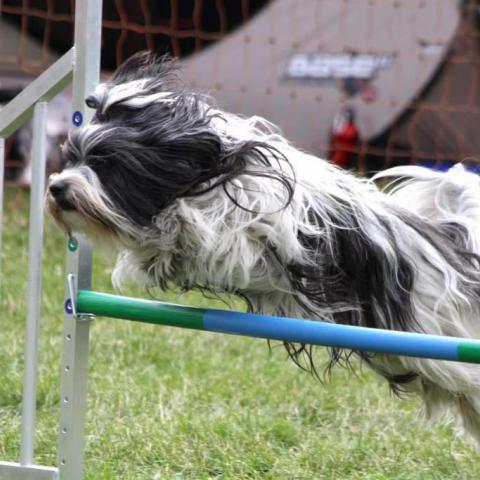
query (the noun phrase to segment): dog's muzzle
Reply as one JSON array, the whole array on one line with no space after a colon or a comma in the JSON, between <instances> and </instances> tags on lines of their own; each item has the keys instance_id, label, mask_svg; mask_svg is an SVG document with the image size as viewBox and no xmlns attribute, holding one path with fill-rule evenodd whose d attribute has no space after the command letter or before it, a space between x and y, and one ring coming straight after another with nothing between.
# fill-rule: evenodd
<instances>
[{"instance_id":1,"label":"dog's muzzle","mask_svg":"<svg viewBox=\"0 0 480 480\"><path fill-rule=\"evenodd\" d=\"M74 210L74 206L73 203L69 197L69 186L67 182L60 180L50 183L48 188L49 194L59 208L63 210Z\"/></svg>"}]
</instances>

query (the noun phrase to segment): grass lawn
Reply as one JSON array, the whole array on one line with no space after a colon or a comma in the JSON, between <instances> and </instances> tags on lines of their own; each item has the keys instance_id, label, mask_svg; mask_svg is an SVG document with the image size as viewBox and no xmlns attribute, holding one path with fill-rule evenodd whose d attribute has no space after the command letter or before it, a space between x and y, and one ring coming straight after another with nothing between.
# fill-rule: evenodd
<instances>
[{"instance_id":1,"label":"grass lawn","mask_svg":"<svg viewBox=\"0 0 480 480\"><path fill-rule=\"evenodd\" d=\"M475 449L456 437L451 426L426 426L417 416L418 402L414 399L398 400L391 395L386 384L368 371L357 366L355 375L339 368L334 369L331 379L322 384L287 360L284 348L275 344L270 351L265 341L101 319L92 324L85 478L91 480L114 479L353 479L477 479L480 471L480 458ZM22 378L27 259L28 195L8 189L6 193L3 264L3 284L0 307L0 460L18 461ZM40 343L36 463L55 466L58 419L65 239L47 220L43 260L43 312ZM112 262L95 257L94 289L112 292L110 281ZM160 294L165 299L188 304L218 306L195 293L181 296ZM318 348L318 363L326 361L325 351ZM139 288L133 287L124 294L141 295Z\"/></svg>"}]
</instances>

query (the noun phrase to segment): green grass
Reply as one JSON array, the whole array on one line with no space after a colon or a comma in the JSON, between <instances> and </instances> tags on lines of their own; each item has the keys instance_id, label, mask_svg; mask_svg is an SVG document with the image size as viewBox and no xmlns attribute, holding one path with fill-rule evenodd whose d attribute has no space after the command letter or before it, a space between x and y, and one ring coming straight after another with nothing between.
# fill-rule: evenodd
<instances>
[{"instance_id":1,"label":"green grass","mask_svg":"<svg viewBox=\"0 0 480 480\"><path fill-rule=\"evenodd\" d=\"M270 351L265 341L101 319L92 324L88 407L85 478L93 480L110 479L366 479L475 479L480 471L480 458L473 448L455 436L450 426L429 427L416 417L418 402L414 399L400 400L393 398L385 384L366 369L356 368L356 376L339 368L335 369L330 380L323 385L288 361L283 348L275 345ZM28 196L22 192L7 190L0 326L0 460L18 461L26 285L27 215ZM47 220L43 261L43 312L40 343L36 463L55 466L58 419L65 239ZM110 292L111 261L95 257L94 289ZM172 293L163 298L193 305L213 305L195 293L179 297ZM318 363L326 361L325 352L318 348ZM132 287L126 294L141 295L139 288Z\"/></svg>"}]
</instances>

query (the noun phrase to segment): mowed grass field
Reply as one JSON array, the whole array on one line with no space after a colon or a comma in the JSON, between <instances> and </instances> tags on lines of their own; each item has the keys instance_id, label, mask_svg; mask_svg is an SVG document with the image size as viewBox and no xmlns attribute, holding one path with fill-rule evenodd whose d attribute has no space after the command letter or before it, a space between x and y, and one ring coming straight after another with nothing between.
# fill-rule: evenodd
<instances>
[{"instance_id":1,"label":"mowed grass field","mask_svg":"<svg viewBox=\"0 0 480 480\"><path fill-rule=\"evenodd\" d=\"M288 361L283 346L273 344L270 350L266 341L144 325L97 318L92 324L88 408L86 432L86 479L370 479L477 479L480 471L480 455L474 448L455 436L452 425L427 426L417 416L418 401L413 398L402 400L393 397L385 383L356 363L354 373L336 367L330 378L323 384ZM28 215L28 194L7 189L6 195L0 328L0 460L18 461L25 317ZM47 218L43 260L43 300L39 363L36 463L56 466L64 273L65 239ZM110 277L113 261L95 256L94 289L111 292ZM158 297L181 303L218 306L195 293L181 296L157 292ZM317 352L317 364L326 363L327 357L320 347ZM126 294L143 295L139 287L133 287Z\"/></svg>"}]
</instances>

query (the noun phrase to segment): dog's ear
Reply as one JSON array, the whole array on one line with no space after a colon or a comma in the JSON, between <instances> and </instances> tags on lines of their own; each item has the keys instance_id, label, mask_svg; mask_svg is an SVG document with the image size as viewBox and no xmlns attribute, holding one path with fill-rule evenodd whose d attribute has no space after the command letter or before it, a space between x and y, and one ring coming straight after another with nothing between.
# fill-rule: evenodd
<instances>
[{"instance_id":1,"label":"dog's ear","mask_svg":"<svg viewBox=\"0 0 480 480\"><path fill-rule=\"evenodd\" d=\"M189 191L189 195L199 195L218 187L222 187L225 193L236 206L248 212L258 213L258 210L251 210L248 205L244 205L237 200L236 190L238 186L232 181L241 175L255 177L268 178L279 185L283 190L283 202L277 210L263 213L273 213L285 209L292 200L296 182L295 173L284 154L269 144L258 141L242 141L225 149L219 157L210 156L205 158L215 159L208 167L204 164L204 168L196 182L196 186L207 184L206 188L194 188Z\"/></svg>"},{"instance_id":2,"label":"dog's ear","mask_svg":"<svg viewBox=\"0 0 480 480\"><path fill-rule=\"evenodd\" d=\"M176 75L179 69L178 62L169 55L158 56L150 51L140 51L130 57L120 65L111 77L110 82L117 85L123 83L141 79L152 79L156 83L160 81L163 83L173 77L178 78Z\"/></svg>"}]
</instances>

